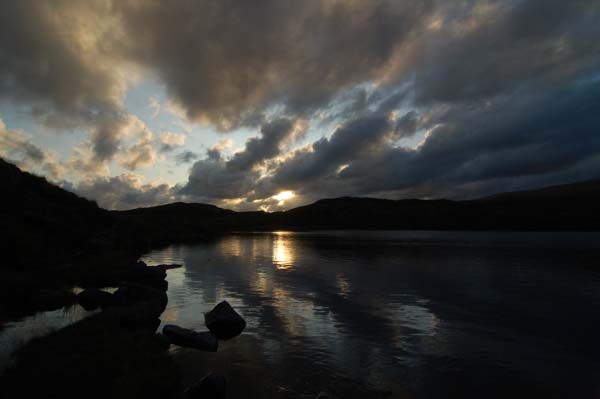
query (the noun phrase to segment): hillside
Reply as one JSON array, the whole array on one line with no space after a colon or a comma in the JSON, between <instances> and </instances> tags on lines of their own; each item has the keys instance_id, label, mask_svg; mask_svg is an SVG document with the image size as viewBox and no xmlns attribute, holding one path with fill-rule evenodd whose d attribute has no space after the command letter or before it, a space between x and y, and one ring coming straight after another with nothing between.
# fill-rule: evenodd
<instances>
[{"instance_id":1,"label":"hillside","mask_svg":"<svg viewBox=\"0 0 600 399\"><path fill-rule=\"evenodd\" d=\"M567 201L590 202L600 201L600 179L591 180L574 183L523 191L519 191L502 193L480 199L483 201L500 201L504 202L521 201L540 201L544 202L553 201Z\"/></svg>"},{"instance_id":2,"label":"hillside","mask_svg":"<svg viewBox=\"0 0 600 399\"><path fill-rule=\"evenodd\" d=\"M3 238L0 242L0 249L8 267L16 269L32 269L43 268L69 258L85 249L95 234L109 226L112 219L109 212L98 207L95 202L81 198L46 181L45 179L22 171L15 166L0 159L0 178L5 188L4 194L0 198L0 233Z\"/></svg>"},{"instance_id":3,"label":"hillside","mask_svg":"<svg viewBox=\"0 0 600 399\"><path fill-rule=\"evenodd\" d=\"M78 254L110 248L148 247L180 240L205 239L217 233L236 230L303 229L429 229L452 230L600 230L600 215L596 210L600 195L600 179L527 191L504 193L471 201L429 200L394 200L346 197L320 200L312 204L281 212L236 212L211 205L178 203L123 211L109 211L99 208L94 202L79 197L38 177L22 171L13 165L0 160L0 176L6 188L5 193L0 199L0 229L2 236L0 247L11 269L29 269L44 268L67 261Z\"/></svg>"},{"instance_id":4,"label":"hillside","mask_svg":"<svg viewBox=\"0 0 600 399\"><path fill-rule=\"evenodd\" d=\"M183 236L196 233L238 230L299 229L386 229L495 230L600 230L600 217L595 207L600 197L600 180L595 180L534 190L501 194L480 199L464 201L436 200L394 200L346 197L320 200L312 204L281 212L268 213L262 212L235 212L208 205L179 203L160 207L142 208L119 213L150 228L160 225L163 231L170 231L172 236Z\"/></svg>"}]
</instances>

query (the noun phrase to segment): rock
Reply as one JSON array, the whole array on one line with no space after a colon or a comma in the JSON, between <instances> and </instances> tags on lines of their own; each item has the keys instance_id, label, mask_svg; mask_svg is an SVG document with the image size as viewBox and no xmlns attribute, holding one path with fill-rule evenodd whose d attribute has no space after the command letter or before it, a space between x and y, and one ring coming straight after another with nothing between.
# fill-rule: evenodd
<instances>
[{"instance_id":1,"label":"rock","mask_svg":"<svg viewBox=\"0 0 600 399\"><path fill-rule=\"evenodd\" d=\"M165 292L145 285L133 283L125 283L113 294L117 305L111 309L114 322L125 328L132 330L145 330L155 332L160 324L160 316L166 307L168 298Z\"/></svg>"},{"instance_id":2,"label":"rock","mask_svg":"<svg viewBox=\"0 0 600 399\"><path fill-rule=\"evenodd\" d=\"M186 391L187 398L192 399L198 398L207 399L224 399L226 396L226 381L223 376L209 373Z\"/></svg>"},{"instance_id":3,"label":"rock","mask_svg":"<svg viewBox=\"0 0 600 399\"><path fill-rule=\"evenodd\" d=\"M171 342L165 335L160 333L156 333L157 341L159 344L162 350L166 351L167 350L168 350L171 344Z\"/></svg>"},{"instance_id":4,"label":"rock","mask_svg":"<svg viewBox=\"0 0 600 399\"><path fill-rule=\"evenodd\" d=\"M165 270L163 271L174 269L183 267L183 265L181 264L158 264L160 265L153 266L151 267L161 270Z\"/></svg>"},{"instance_id":5,"label":"rock","mask_svg":"<svg viewBox=\"0 0 600 399\"><path fill-rule=\"evenodd\" d=\"M109 323L131 331L145 331L155 333L160 324L159 310L153 302L143 302L125 306L110 307L102 313L105 319Z\"/></svg>"},{"instance_id":6,"label":"rock","mask_svg":"<svg viewBox=\"0 0 600 399\"><path fill-rule=\"evenodd\" d=\"M209 312L205 314L205 324L210 331L219 339L224 340L230 339L240 334L245 329L246 323L244 319L231 307L227 301L222 301Z\"/></svg>"},{"instance_id":7,"label":"rock","mask_svg":"<svg viewBox=\"0 0 600 399\"><path fill-rule=\"evenodd\" d=\"M205 351L216 352L218 348L218 341L216 336L212 333L208 331L202 332L198 332L173 325L165 325L163 328L163 334L168 338L171 343L179 346L197 349Z\"/></svg>"},{"instance_id":8,"label":"rock","mask_svg":"<svg viewBox=\"0 0 600 399\"><path fill-rule=\"evenodd\" d=\"M166 280L166 270L161 268L151 267L147 267L143 265L137 264L130 272L125 275L125 280L134 282L150 286L157 289L165 291L168 289L168 284Z\"/></svg>"},{"instance_id":9,"label":"rock","mask_svg":"<svg viewBox=\"0 0 600 399\"><path fill-rule=\"evenodd\" d=\"M77 295L77 300L79 304L87 310L93 310L99 307L105 307L110 306L115 304L115 299L111 293L94 288L89 288L84 290Z\"/></svg>"},{"instance_id":10,"label":"rock","mask_svg":"<svg viewBox=\"0 0 600 399\"><path fill-rule=\"evenodd\" d=\"M142 261L138 261L131 266L132 270L136 271L137 272L145 270L148 267L146 263Z\"/></svg>"},{"instance_id":11,"label":"rock","mask_svg":"<svg viewBox=\"0 0 600 399\"><path fill-rule=\"evenodd\" d=\"M117 302L122 305L126 305L135 303L151 301L156 301L165 302L166 306L167 296L163 291L147 285L129 282L126 282L113 294Z\"/></svg>"},{"instance_id":12,"label":"rock","mask_svg":"<svg viewBox=\"0 0 600 399\"><path fill-rule=\"evenodd\" d=\"M137 280L139 283L156 289L162 291L167 291L168 289L168 282L165 280L154 279L151 279L147 280Z\"/></svg>"},{"instance_id":13,"label":"rock","mask_svg":"<svg viewBox=\"0 0 600 399\"><path fill-rule=\"evenodd\" d=\"M145 285L133 283L124 283L114 294L115 303L120 306L135 307L140 314L140 317L144 319L157 319L167 306L168 298L165 292Z\"/></svg>"}]
</instances>

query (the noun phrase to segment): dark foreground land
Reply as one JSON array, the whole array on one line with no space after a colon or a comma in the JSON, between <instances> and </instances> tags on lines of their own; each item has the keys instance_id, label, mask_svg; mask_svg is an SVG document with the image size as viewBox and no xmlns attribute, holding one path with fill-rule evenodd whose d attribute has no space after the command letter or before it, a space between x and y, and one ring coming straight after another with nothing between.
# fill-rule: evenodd
<instances>
[{"instance_id":1,"label":"dark foreground land","mask_svg":"<svg viewBox=\"0 0 600 399\"><path fill-rule=\"evenodd\" d=\"M236 212L209 205L179 203L119 212L104 210L91 201L79 197L40 178L21 171L15 166L0 160L0 178L6 188L0 199L0 250L3 255L3 277L0 281L0 330L4 322L43 310L58 309L77 302L71 287L95 288L106 287L138 287L141 294L113 306L106 306L102 312L26 345L17 355L17 363L0 378L0 397L33 397L42 394L46 397L109 397L148 398L179 397L183 395L180 373L167 353L164 340L155 333L166 299L164 275L152 276L135 261L149 249L177 241L207 240L231 230L315 229L528 230L600 230L600 215L596 210L600 197L600 180L591 181L525 192L509 193L471 201L425 200L405 200L397 201L363 198L343 198L322 200L313 204L283 212Z\"/></svg>"},{"instance_id":2,"label":"dark foreground land","mask_svg":"<svg viewBox=\"0 0 600 399\"><path fill-rule=\"evenodd\" d=\"M47 336L34 340L19 351L17 363L0 378L0 397L49 397L74 398L79 397L102 398L112 397L133 398L166 398L173 397L181 392L179 372L166 351L168 347L155 332L159 322L158 318L166 302L166 294L161 293L155 298L126 306L110 308Z\"/></svg>"}]
</instances>

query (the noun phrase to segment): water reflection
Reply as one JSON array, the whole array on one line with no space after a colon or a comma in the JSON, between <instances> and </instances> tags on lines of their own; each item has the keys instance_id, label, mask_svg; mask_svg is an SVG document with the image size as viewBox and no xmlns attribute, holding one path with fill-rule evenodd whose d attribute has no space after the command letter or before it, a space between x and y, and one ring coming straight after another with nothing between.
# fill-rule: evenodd
<instances>
[{"instance_id":1,"label":"water reflection","mask_svg":"<svg viewBox=\"0 0 600 399\"><path fill-rule=\"evenodd\" d=\"M40 312L34 315L15 321L9 322L1 326L0 335L0 373L10 365L13 360L11 356L16 351L34 338L44 336L76 322L97 312L98 311L87 311L82 307L78 305L74 305L69 307L52 311Z\"/></svg>"},{"instance_id":2,"label":"water reflection","mask_svg":"<svg viewBox=\"0 0 600 399\"><path fill-rule=\"evenodd\" d=\"M260 397L316 397L321 391L338 397L379 397L387 391L394 397L409 394L413 397L458 397L505 396L507 382L515 382L524 393L579 393L581 398L598 389L600 349L595 343L600 317L600 279L594 269L600 248L593 236L554 236L530 234L515 243L502 234L362 232L295 233L279 232L264 234L241 234L226 236L215 243L190 246L176 246L144 256L147 263L184 263L184 268L169 271L169 303L162 320L203 330L203 313L225 298L244 316L248 325L243 337L224 343L216 357L174 348L174 355L189 369L222 367L227 374L235 367L235 376L250 386L260 375ZM574 253L578 256L577 268L573 263ZM240 392L237 397L248 397L248 392Z\"/></svg>"},{"instance_id":3,"label":"water reflection","mask_svg":"<svg viewBox=\"0 0 600 399\"><path fill-rule=\"evenodd\" d=\"M294 248L292 244L291 236L291 232L274 232L272 258L273 262L278 269L282 270L289 269L293 266L294 260Z\"/></svg>"}]
</instances>

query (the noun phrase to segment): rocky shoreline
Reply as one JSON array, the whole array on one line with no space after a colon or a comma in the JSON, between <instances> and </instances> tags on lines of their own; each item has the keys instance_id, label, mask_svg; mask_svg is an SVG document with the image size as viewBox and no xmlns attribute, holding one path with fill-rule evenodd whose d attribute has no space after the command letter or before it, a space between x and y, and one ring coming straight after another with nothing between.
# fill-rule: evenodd
<instances>
[{"instance_id":1,"label":"rocky shoreline","mask_svg":"<svg viewBox=\"0 0 600 399\"><path fill-rule=\"evenodd\" d=\"M168 303L166 274L168 270L182 265L167 265L149 266L137 260L124 268L111 270L94 276L88 275L82 291L77 294L63 288L47 291L38 295L46 296L40 303L57 308L77 303L87 310L101 309L98 313L41 338L33 340L17 351L15 365L6 370L0 378L0 397L11 397L17 394L23 397L39 395L47 397L81 397L83 391L86 397L217 398L225 398L225 380L223 376L209 373L190 386L182 386L181 373L168 354L170 344L213 352L218 351L218 341L235 337L244 330L246 323L228 303L223 301L204 317L208 331L198 332L174 325L165 325L161 334L156 331L160 323L160 316ZM99 289L107 286L119 287L112 293ZM48 301L51 297L57 300Z\"/></svg>"}]
</instances>

